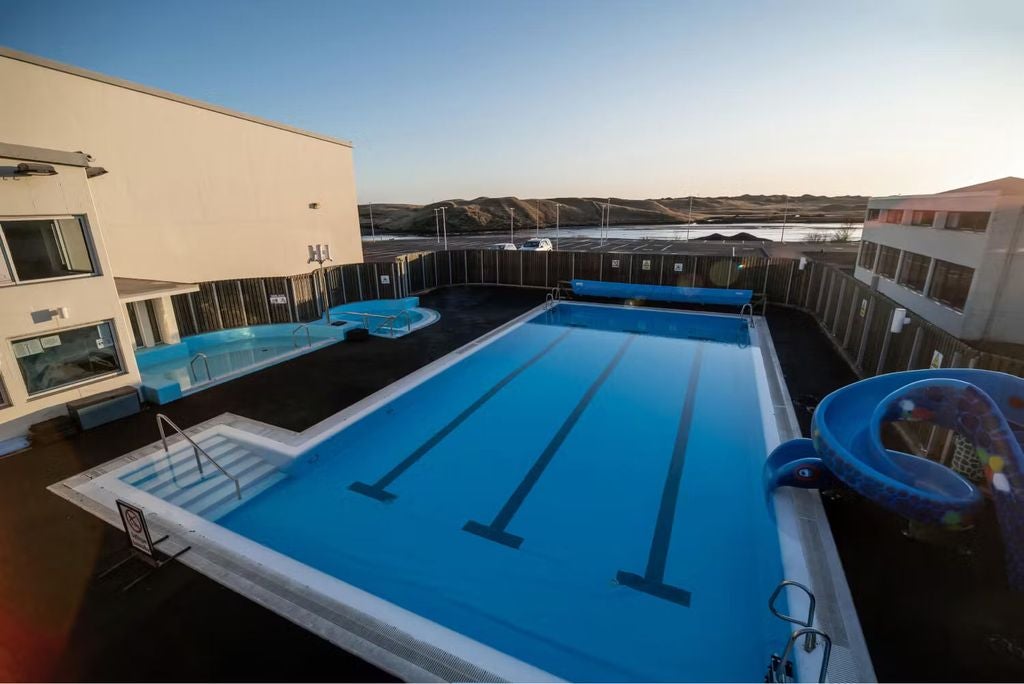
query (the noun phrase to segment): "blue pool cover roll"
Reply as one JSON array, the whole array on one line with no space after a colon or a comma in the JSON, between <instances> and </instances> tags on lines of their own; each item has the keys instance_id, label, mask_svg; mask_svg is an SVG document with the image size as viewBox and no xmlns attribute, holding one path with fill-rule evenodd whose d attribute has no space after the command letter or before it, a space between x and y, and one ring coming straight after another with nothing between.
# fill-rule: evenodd
<instances>
[{"instance_id":1,"label":"blue pool cover roll","mask_svg":"<svg viewBox=\"0 0 1024 684\"><path fill-rule=\"evenodd\" d=\"M753 294L753 290L742 290L719 288L703 288L636 284L575 279L571 281L573 292L578 295L622 299L633 299L684 303L741 306L750 303Z\"/></svg>"}]
</instances>

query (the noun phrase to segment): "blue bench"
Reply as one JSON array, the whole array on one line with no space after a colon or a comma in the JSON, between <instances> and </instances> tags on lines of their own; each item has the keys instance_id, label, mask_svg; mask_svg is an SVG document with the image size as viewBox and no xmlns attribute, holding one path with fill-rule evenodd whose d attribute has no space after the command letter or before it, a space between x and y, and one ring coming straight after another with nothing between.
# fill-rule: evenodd
<instances>
[{"instance_id":1,"label":"blue bench","mask_svg":"<svg viewBox=\"0 0 1024 684\"><path fill-rule=\"evenodd\" d=\"M742 307L751 303L754 291L719 288L706 288L671 286L649 285L574 279L569 281L574 295L616 299L641 300L695 304L732 306Z\"/></svg>"}]
</instances>

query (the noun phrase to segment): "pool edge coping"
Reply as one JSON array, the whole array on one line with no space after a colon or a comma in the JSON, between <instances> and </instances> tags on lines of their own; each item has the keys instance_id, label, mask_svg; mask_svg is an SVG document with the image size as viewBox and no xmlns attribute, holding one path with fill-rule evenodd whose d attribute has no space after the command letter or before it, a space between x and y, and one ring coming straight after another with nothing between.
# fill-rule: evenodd
<instances>
[{"instance_id":1,"label":"pool edge coping","mask_svg":"<svg viewBox=\"0 0 1024 684\"><path fill-rule=\"evenodd\" d=\"M192 545L192 551L179 559L184 564L330 642L407 681L444 681L438 674L348 630L331 619L300 605L285 593L309 600L337 615L356 613L359 620L382 621L298 581L275 574L244 555L241 562L229 557L240 555L202 534L164 527L161 515L158 522L150 524L161 534L169 532ZM850 648L833 647L831 664L858 675L841 680L875 681L874 672L831 531L818 492L782 488L775 496L782 561L787 578L807 582L812 588L829 588L842 620ZM377 408L420 385L476 351L486 347L553 306L547 302L533 308L302 431L296 432L226 412L185 430L191 437L218 428L236 429L259 439L303 451L326 439ZM771 410L779 440L802 436L765 318L755 317L750 350L761 350L764 387L757 387L763 403L762 421ZM157 441L48 486L48 490L120 529L122 524L116 512L76 488L162 449ZM813 573L805 553L799 526L802 518L814 526L825 561L825 573ZM394 625L384 623L427 651L442 651L441 659L467 665L463 672L481 671L489 680L501 679L483 667L405 632ZM747 318L742 315L643 307L647 310L725 317ZM486 648L539 673L557 677L481 643ZM804 671L810 656L795 648L798 668ZM618 305L586 302L565 302L574 305L622 308ZM185 440L175 434L173 448L188 448ZM790 539L784 536L782 521L787 522ZM792 539L799 539L795 550Z\"/></svg>"},{"instance_id":2,"label":"pool edge coping","mask_svg":"<svg viewBox=\"0 0 1024 684\"><path fill-rule=\"evenodd\" d=\"M552 674L336 578L330 577L337 584L365 593L382 604L409 614L441 633L452 633L465 643L493 653L509 673L520 677L503 677L432 642L424 640L292 578L285 577L250 558L237 554L207 536L173 521L173 528L164 524L164 516L151 507L147 519L154 533L172 535L162 549L171 553L190 545L192 550L176 559L185 565L339 647L406 681L564 681ZM420 385L470 354L491 344L547 309L548 304L540 304L299 433L227 412L184 429L185 433L198 440L227 428L231 432L240 430L259 440L273 441L303 450L319 440L326 439L369 412ZM123 529L118 512L78 489L91 487L93 481L163 450L158 440L48 486L47 490L92 514L118 529ZM442 671L446 666L464 677L446 680L433 670L421 666L311 610L285 595L286 593L322 607L338 616L375 627L378 633L397 632L399 642L425 658L432 657ZM188 442L178 434L168 438L170 452L189 447ZM180 512L187 520L199 518L184 510ZM312 573L327 574L305 565ZM144 497L150 496L137 490Z\"/></svg>"},{"instance_id":3,"label":"pool edge coping","mask_svg":"<svg viewBox=\"0 0 1024 684\"><path fill-rule=\"evenodd\" d=\"M785 578L806 583L815 593L820 607L824 596L836 607L836 616L826 612L825 616L840 620L846 645L833 644L827 681L878 682L852 596L819 491L784 487L775 490L774 499ZM780 442L803 437L766 318L761 316L755 319L766 382ZM812 667L817 671L819 660L798 647L793 648L799 672L808 673L807 668ZM815 541L824 562L816 566L809 564L806 551ZM832 624L821 624L822 613L818 611L815 624L831 635L835 633ZM799 595L787 589L787 599ZM841 675L835 676L837 665Z\"/></svg>"}]
</instances>

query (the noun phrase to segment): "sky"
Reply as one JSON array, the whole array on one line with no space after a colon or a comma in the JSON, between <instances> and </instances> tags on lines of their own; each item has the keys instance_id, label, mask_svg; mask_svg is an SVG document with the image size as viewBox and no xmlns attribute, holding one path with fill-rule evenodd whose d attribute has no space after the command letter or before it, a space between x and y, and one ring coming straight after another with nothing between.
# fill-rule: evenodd
<instances>
[{"instance_id":1,"label":"sky","mask_svg":"<svg viewBox=\"0 0 1024 684\"><path fill-rule=\"evenodd\" d=\"M639 198L745 194L907 194L933 192L1009 175L1024 176L1024 2L1016 0L792 2L551 0L403 1L277 0L15 1L0 4L0 44L353 142L359 201L428 203L448 198L607 196Z\"/></svg>"}]
</instances>

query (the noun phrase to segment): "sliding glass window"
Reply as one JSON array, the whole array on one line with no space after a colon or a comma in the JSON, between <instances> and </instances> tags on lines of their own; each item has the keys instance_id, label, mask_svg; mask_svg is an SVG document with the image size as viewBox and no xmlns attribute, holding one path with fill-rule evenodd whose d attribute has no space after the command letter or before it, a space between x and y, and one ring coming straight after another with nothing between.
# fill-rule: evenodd
<instances>
[{"instance_id":1,"label":"sliding glass window","mask_svg":"<svg viewBox=\"0 0 1024 684\"><path fill-rule=\"evenodd\" d=\"M931 260L930 257L925 256L911 252L905 252L900 270L898 281L901 284L917 292L923 292L927 278Z\"/></svg>"},{"instance_id":2,"label":"sliding glass window","mask_svg":"<svg viewBox=\"0 0 1024 684\"><path fill-rule=\"evenodd\" d=\"M863 268L870 270L874 268L875 259L878 249L878 244L870 241L862 241L861 245L861 249L858 261L858 265Z\"/></svg>"},{"instance_id":3,"label":"sliding glass window","mask_svg":"<svg viewBox=\"0 0 1024 684\"><path fill-rule=\"evenodd\" d=\"M900 250L886 246L882 246L879 251L879 256L875 272L882 276L890 279L895 278L897 268L899 261Z\"/></svg>"},{"instance_id":4,"label":"sliding glass window","mask_svg":"<svg viewBox=\"0 0 1024 684\"><path fill-rule=\"evenodd\" d=\"M56 219L8 220L0 221L0 235L2 239L0 258L0 285L91 274L96 272L93 257L83 224L77 217Z\"/></svg>"},{"instance_id":5,"label":"sliding glass window","mask_svg":"<svg viewBox=\"0 0 1024 684\"><path fill-rule=\"evenodd\" d=\"M945 229L969 232L983 232L987 230L990 217L990 212L948 212L945 224Z\"/></svg>"},{"instance_id":6,"label":"sliding glass window","mask_svg":"<svg viewBox=\"0 0 1024 684\"><path fill-rule=\"evenodd\" d=\"M115 342L112 323L108 321L83 327L54 331L48 334L14 340L11 345L29 395L36 394L102 376L120 373L123 369Z\"/></svg>"},{"instance_id":7,"label":"sliding glass window","mask_svg":"<svg viewBox=\"0 0 1024 684\"><path fill-rule=\"evenodd\" d=\"M928 296L957 310L963 310L973 279L974 269L945 261L941 260L936 260L934 272L929 289Z\"/></svg>"}]
</instances>

